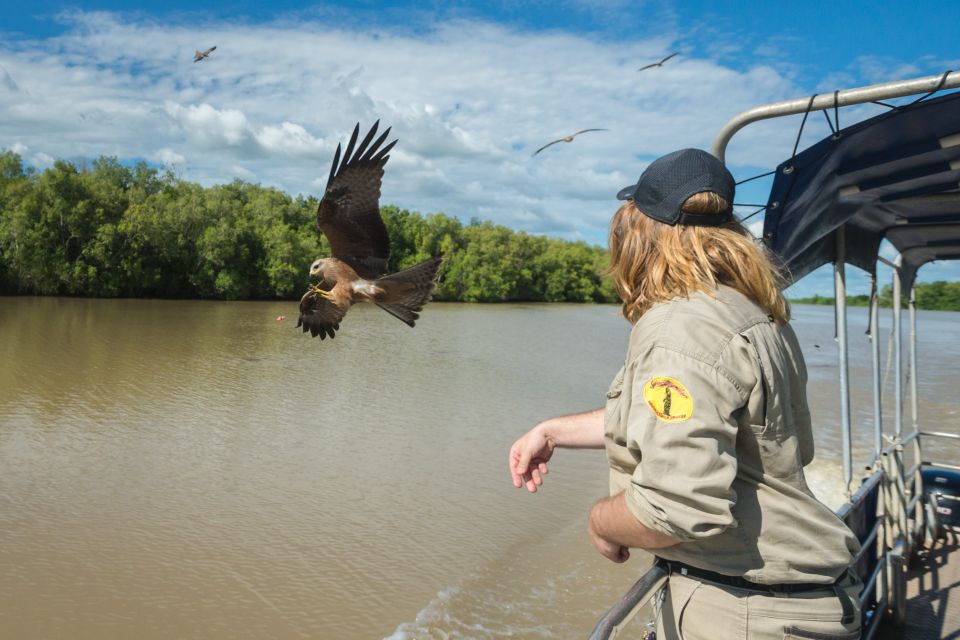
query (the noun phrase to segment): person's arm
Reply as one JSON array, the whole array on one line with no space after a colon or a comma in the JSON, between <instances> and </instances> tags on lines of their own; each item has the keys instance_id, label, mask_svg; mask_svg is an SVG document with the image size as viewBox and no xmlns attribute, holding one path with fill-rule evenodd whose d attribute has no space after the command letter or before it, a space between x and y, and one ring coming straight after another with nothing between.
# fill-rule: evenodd
<instances>
[{"instance_id":1,"label":"person's arm","mask_svg":"<svg viewBox=\"0 0 960 640\"><path fill-rule=\"evenodd\" d=\"M668 547L678 544L681 540L649 528L640 523L627 507L623 492L614 496L600 500L593 507L588 518L588 531L592 543L602 555L619 564L629 558L629 548L655 549Z\"/></svg>"},{"instance_id":2,"label":"person's arm","mask_svg":"<svg viewBox=\"0 0 960 640\"><path fill-rule=\"evenodd\" d=\"M604 408L590 411L554 417L539 423L515 442L509 451L508 464L514 486L518 488L525 486L531 493L535 493L543 481L542 476L548 473L548 463L555 448L604 448Z\"/></svg>"},{"instance_id":3,"label":"person's arm","mask_svg":"<svg viewBox=\"0 0 960 640\"><path fill-rule=\"evenodd\" d=\"M594 410L550 418L538 424L534 429L540 428L547 439L553 442L553 447L568 448L577 448L600 449L604 447L604 408L599 408Z\"/></svg>"}]
</instances>

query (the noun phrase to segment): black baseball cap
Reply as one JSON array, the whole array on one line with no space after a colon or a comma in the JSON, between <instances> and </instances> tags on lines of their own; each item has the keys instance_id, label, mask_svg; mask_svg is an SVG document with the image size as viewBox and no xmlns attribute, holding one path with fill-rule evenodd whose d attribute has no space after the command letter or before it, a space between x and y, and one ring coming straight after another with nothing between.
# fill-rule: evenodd
<instances>
[{"instance_id":1,"label":"black baseball cap","mask_svg":"<svg viewBox=\"0 0 960 640\"><path fill-rule=\"evenodd\" d=\"M633 200L638 209L651 218L670 225L682 224L687 225L716 226L733 221L733 203L735 192L735 180L721 161L704 150L689 148L673 152L654 160L642 174L636 184L624 188L616 195L619 200ZM688 198L699 192L714 192L730 203L727 211L717 214L695 214L682 212L681 207Z\"/></svg>"}]
</instances>

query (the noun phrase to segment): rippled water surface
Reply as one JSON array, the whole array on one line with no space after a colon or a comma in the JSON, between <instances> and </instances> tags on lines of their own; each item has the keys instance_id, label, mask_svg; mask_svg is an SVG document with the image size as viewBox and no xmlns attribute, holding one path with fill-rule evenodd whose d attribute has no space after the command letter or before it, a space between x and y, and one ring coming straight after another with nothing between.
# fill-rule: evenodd
<instances>
[{"instance_id":1,"label":"rippled water surface","mask_svg":"<svg viewBox=\"0 0 960 640\"><path fill-rule=\"evenodd\" d=\"M413 331L376 308L353 309L334 342L313 340L294 330L295 304L0 298L0 638L453 638L582 636L644 569L642 558L616 566L594 554L584 531L585 512L606 487L603 452L560 452L543 491L534 496L513 489L506 472L506 450L517 436L542 417L599 406L610 379L621 364L629 328L613 306L431 304ZM811 481L827 502L839 501L836 374L832 314L827 308L797 307L795 324L808 359L819 449ZM956 430L960 414L956 383L958 313L921 313L921 418L937 418L937 429ZM857 463L866 462L872 445L869 365L863 310L852 310L851 327Z\"/></svg>"}]
</instances>

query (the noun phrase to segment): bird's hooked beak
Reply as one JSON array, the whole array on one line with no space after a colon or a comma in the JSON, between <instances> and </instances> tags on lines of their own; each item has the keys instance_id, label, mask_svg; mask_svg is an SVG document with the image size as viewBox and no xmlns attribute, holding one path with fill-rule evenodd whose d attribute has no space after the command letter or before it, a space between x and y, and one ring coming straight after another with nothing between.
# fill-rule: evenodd
<instances>
[{"instance_id":1,"label":"bird's hooked beak","mask_svg":"<svg viewBox=\"0 0 960 640\"><path fill-rule=\"evenodd\" d=\"M322 277L323 273L323 260L317 260L311 265L309 273L311 277Z\"/></svg>"}]
</instances>

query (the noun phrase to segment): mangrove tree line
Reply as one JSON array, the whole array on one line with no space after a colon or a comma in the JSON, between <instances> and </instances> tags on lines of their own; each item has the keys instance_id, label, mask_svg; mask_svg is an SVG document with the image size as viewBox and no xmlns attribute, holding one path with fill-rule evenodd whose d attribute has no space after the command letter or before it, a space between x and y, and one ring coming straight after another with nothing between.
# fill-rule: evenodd
<instances>
[{"instance_id":1,"label":"mangrove tree line","mask_svg":"<svg viewBox=\"0 0 960 640\"><path fill-rule=\"evenodd\" d=\"M292 197L279 190L241 181L206 188L140 163L130 168L107 156L80 168L62 160L42 172L25 167L19 155L8 151L0 154L0 293L108 297L157 297L235 299L296 298L306 289L308 265L317 257L328 255L329 246L313 225L318 202L315 197ZM600 275L607 262L606 252L600 247L527 234L475 219L466 225L456 218L439 213L425 215L388 206L381 208L393 243L390 271L405 268L440 252L445 255L436 300L614 302L612 285Z\"/></svg>"}]
</instances>

